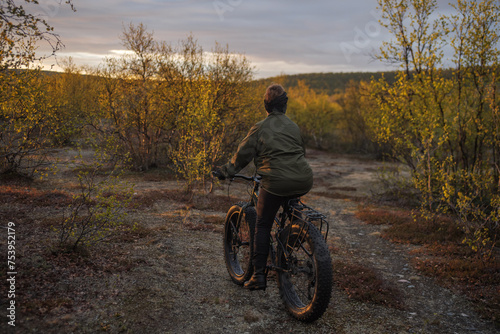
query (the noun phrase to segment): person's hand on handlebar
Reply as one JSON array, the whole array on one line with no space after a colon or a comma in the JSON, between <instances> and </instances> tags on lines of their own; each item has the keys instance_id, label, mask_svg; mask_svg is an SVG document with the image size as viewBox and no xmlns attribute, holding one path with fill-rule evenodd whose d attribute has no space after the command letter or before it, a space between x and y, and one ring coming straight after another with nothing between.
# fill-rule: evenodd
<instances>
[{"instance_id":1,"label":"person's hand on handlebar","mask_svg":"<svg viewBox=\"0 0 500 334\"><path fill-rule=\"evenodd\" d=\"M215 177L216 177L220 180L225 180L226 178L226 176L222 173L221 169L217 167L218 168L216 168L212 171L212 175Z\"/></svg>"}]
</instances>

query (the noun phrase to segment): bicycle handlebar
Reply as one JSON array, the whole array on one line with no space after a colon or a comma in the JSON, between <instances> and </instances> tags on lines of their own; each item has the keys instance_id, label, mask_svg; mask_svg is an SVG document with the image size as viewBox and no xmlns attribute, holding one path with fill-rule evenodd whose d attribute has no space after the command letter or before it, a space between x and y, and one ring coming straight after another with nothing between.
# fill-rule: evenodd
<instances>
[{"instance_id":1,"label":"bicycle handlebar","mask_svg":"<svg viewBox=\"0 0 500 334\"><path fill-rule=\"evenodd\" d=\"M232 178L232 179L236 178L240 178L249 181L260 181L261 177L262 178L260 175L252 176L248 176L241 174L235 174Z\"/></svg>"},{"instance_id":2,"label":"bicycle handlebar","mask_svg":"<svg viewBox=\"0 0 500 334\"><path fill-rule=\"evenodd\" d=\"M245 179L243 180L251 181L255 181L259 182L262 177L259 175L252 176L248 176L241 174L236 174L228 179L233 180L236 178ZM224 180L225 178L223 174L222 174L220 170L214 170L211 172L213 176L219 178L220 180Z\"/></svg>"},{"instance_id":3,"label":"bicycle handlebar","mask_svg":"<svg viewBox=\"0 0 500 334\"><path fill-rule=\"evenodd\" d=\"M220 180L224 180L225 178L219 169L215 170L214 170L211 172L212 176L218 178Z\"/></svg>"}]
</instances>

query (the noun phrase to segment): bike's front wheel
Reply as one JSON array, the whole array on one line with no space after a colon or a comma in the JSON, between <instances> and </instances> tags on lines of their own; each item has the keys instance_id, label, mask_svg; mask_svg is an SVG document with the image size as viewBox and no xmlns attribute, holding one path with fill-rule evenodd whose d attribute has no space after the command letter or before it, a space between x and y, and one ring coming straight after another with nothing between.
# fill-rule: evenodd
<instances>
[{"instance_id":1,"label":"bike's front wheel","mask_svg":"<svg viewBox=\"0 0 500 334\"><path fill-rule=\"evenodd\" d=\"M241 285L251 277L253 273L252 259L253 247L253 240L256 217L256 212L254 207L247 207L240 220L239 217L243 206L242 202L230 208L226 216L224 232L224 256L227 269L232 280L237 284Z\"/></svg>"},{"instance_id":2,"label":"bike's front wheel","mask_svg":"<svg viewBox=\"0 0 500 334\"><path fill-rule=\"evenodd\" d=\"M330 301L333 281L331 258L326 244L321 234L316 227L311 224L294 222L286 227L280 234L280 240L283 247L278 246L277 253L278 267L282 268L278 272L278 283L280 294L289 313L298 320L306 322L311 322L321 317L326 310Z\"/></svg>"}]
</instances>

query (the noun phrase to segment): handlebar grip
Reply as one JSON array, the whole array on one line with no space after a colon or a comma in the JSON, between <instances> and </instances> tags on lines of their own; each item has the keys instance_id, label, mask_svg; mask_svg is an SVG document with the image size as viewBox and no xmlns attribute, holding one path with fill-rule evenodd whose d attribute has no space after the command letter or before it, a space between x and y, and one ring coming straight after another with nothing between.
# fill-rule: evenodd
<instances>
[{"instance_id":1,"label":"handlebar grip","mask_svg":"<svg viewBox=\"0 0 500 334\"><path fill-rule=\"evenodd\" d=\"M220 170L215 170L211 172L213 173L211 174L215 177L216 177L220 180L225 180L225 176L222 174Z\"/></svg>"}]
</instances>

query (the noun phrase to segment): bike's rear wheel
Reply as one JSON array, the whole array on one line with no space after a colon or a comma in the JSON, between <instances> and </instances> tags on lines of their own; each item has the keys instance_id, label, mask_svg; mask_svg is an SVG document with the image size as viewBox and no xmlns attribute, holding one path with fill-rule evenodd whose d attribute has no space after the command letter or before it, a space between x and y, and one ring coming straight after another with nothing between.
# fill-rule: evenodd
<instances>
[{"instance_id":1,"label":"bike's rear wheel","mask_svg":"<svg viewBox=\"0 0 500 334\"><path fill-rule=\"evenodd\" d=\"M306 322L312 322L322 316L328 306L331 296L333 278L331 260L327 246L321 234L315 226L304 223L288 225L281 233L280 239L284 247L278 246L277 252L278 266L284 270L278 271L278 284L281 296L289 313L298 320Z\"/></svg>"},{"instance_id":2,"label":"bike's rear wheel","mask_svg":"<svg viewBox=\"0 0 500 334\"><path fill-rule=\"evenodd\" d=\"M224 234L224 254L226 266L231 279L237 284L241 285L251 277L253 273L252 258L254 233L256 217L256 212L254 207L247 207L243 216L240 220L238 218L242 209L242 204L239 203L230 208L226 216Z\"/></svg>"}]
</instances>

